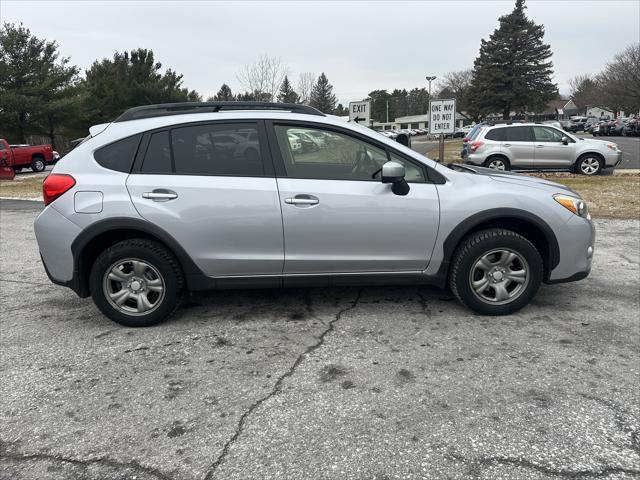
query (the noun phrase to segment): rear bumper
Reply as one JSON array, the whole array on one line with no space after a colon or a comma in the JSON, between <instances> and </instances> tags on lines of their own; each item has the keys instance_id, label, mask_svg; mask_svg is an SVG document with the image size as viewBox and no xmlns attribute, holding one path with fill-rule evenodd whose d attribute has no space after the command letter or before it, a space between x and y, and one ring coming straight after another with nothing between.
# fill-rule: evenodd
<instances>
[{"instance_id":1,"label":"rear bumper","mask_svg":"<svg viewBox=\"0 0 640 480\"><path fill-rule=\"evenodd\" d=\"M49 206L40 213L35 222L34 229L43 264L47 274L53 283L69 286L74 278L74 260L71 248L72 241L80 234L81 229L62 215L53 206Z\"/></svg>"}]
</instances>

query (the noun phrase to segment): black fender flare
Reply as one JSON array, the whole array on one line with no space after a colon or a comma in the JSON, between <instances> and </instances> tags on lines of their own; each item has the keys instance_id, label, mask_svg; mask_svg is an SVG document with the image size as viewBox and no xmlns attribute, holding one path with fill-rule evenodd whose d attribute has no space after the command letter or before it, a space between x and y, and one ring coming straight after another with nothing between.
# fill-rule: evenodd
<instances>
[{"instance_id":1,"label":"black fender flare","mask_svg":"<svg viewBox=\"0 0 640 480\"><path fill-rule=\"evenodd\" d=\"M552 270L559 264L560 258L560 251L556 235L548 223L538 216L527 211L515 208L496 208L479 212L468 217L457 225L449 234L444 241L443 246L443 260L439 269L436 275L444 285L446 284L450 262L457 247L464 237L470 232L482 224L496 220L506 220L513 219L527 222L531 224L541 231L549 247L549 253L545 266L548 273Z\"/></svg>"},{"instance_id":2,"label":"black fender flare","mask_svg":"<svg viewBox=\"0 0 640 480\"><path fill-rule=\"evenodd\" d=\"M165 244L170 251L176 256L182 268L188 288L190 278L205 276L189 255L174 237L159 226L141 218L121 217L112 217L97 222L85 228L74 240L71 245L71 249L74 263L72 280L66 284L80 296L85 297L89 295L88 286L88 279L84 278L84 272L86 265L82 265L82 257L87 246L100 235L119 230L137 231L147 236L152 237Z\"/></svg>"}]
</instances>

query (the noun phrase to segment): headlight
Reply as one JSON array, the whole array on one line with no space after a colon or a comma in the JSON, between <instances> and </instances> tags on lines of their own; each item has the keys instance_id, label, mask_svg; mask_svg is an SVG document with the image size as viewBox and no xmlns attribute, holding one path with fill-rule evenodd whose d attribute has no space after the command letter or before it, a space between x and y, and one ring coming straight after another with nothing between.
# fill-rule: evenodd
<instances>
[{"instance_id":1,"label":"headlight","mask_svg":"<svg viewBox=\"0 0 640 480\"><path fill-rule=\"evenodd\" d=\"M573 197L560 194L553 195L553 197L558 203L575 214L587 219L591 219L588 212L587 204L582 200L578 198Z\"/></svg>"},{"instance_id":2,"label":"headlight","mask_svg":"<svg viewBox=\"0 0 640 480\"><path fill-rule=\"evenodd\" d=\"M610 143L605 145L612 150L617 151L618 149L618 148L617 144Z\"/></svg>"}]
</instances>

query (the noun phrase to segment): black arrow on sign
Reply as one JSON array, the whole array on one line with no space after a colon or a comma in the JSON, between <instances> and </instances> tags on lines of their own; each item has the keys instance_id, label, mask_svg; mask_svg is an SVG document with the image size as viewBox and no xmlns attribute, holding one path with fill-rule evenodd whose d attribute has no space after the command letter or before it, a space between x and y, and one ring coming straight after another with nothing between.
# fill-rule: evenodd
<instances>
[{"instance_id":1,"label":"black arrow on sign","mask_svg":"<svg viewBox=\"0 0 640 480\"><path fill-rule=\"evenodd\" d=\"M360 121L362 121L366 120L366 118L356 117L352 120L357 123Z\"/></svg>"}]
</instances>

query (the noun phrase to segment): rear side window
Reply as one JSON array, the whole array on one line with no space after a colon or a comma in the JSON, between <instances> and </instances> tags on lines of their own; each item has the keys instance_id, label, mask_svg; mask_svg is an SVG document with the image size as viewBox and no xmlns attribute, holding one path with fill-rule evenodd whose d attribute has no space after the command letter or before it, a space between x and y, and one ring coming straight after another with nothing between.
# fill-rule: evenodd
<instances>
[{"instance_id":1,"label":"rear side window","mask_svg":"<svg viewBox=\"0 0 640 480\"><path fill-rule=\"evenodd\" d=\"M171 152L169 140L169 131L164 131L152 134L145 155L141 169L141 172L159 174L168 173L172 173L171 156Z\"/></svg>"},{"instance_id":2,"label":"rear side window","mask_svg":"<svg viewBox=\"0 0 640 480\"><path fill-rule=\"evenodd\" d=\"M519 127L509 127L505 128L504 137L504 141L534 141L531 137L531 131L530 127L526 126Z\"/></svg>"},{"instance_id":3,"label":"rear side window","mask_svg":"<svg viewBox=\"0 0 640 480\"><path fill-rule=\"evenodd\" d=\"M486 139L490 140L499 141L503 141L504 139L504 134L505 128L497 128L489 131L485 136Z\"/></svg>"},{"instance_id":4,"label":"rear side window","mask_svg":"<svg viewBox=\"0 0 640 480\"><path fill-rule=\"evenodd\" d=\"M94 157L98 164L105 168L125 173L129 173L142 135L136 135L114 142L99 149L94 152Z\"/></svg>"},{"instance_id":5,"label":"rear side window","mask_svg":"<svg viewBox=\"0 0 640 480\"><path fill-rule=\"evenodd\" d=\"M258 137L257 124L244 123L240 124L217 124L199 125L173 129L171 133L171 143L174 160L175 172L179 174L223 176L261 176L265 174Z\"/></svg>"}]
</instances>

